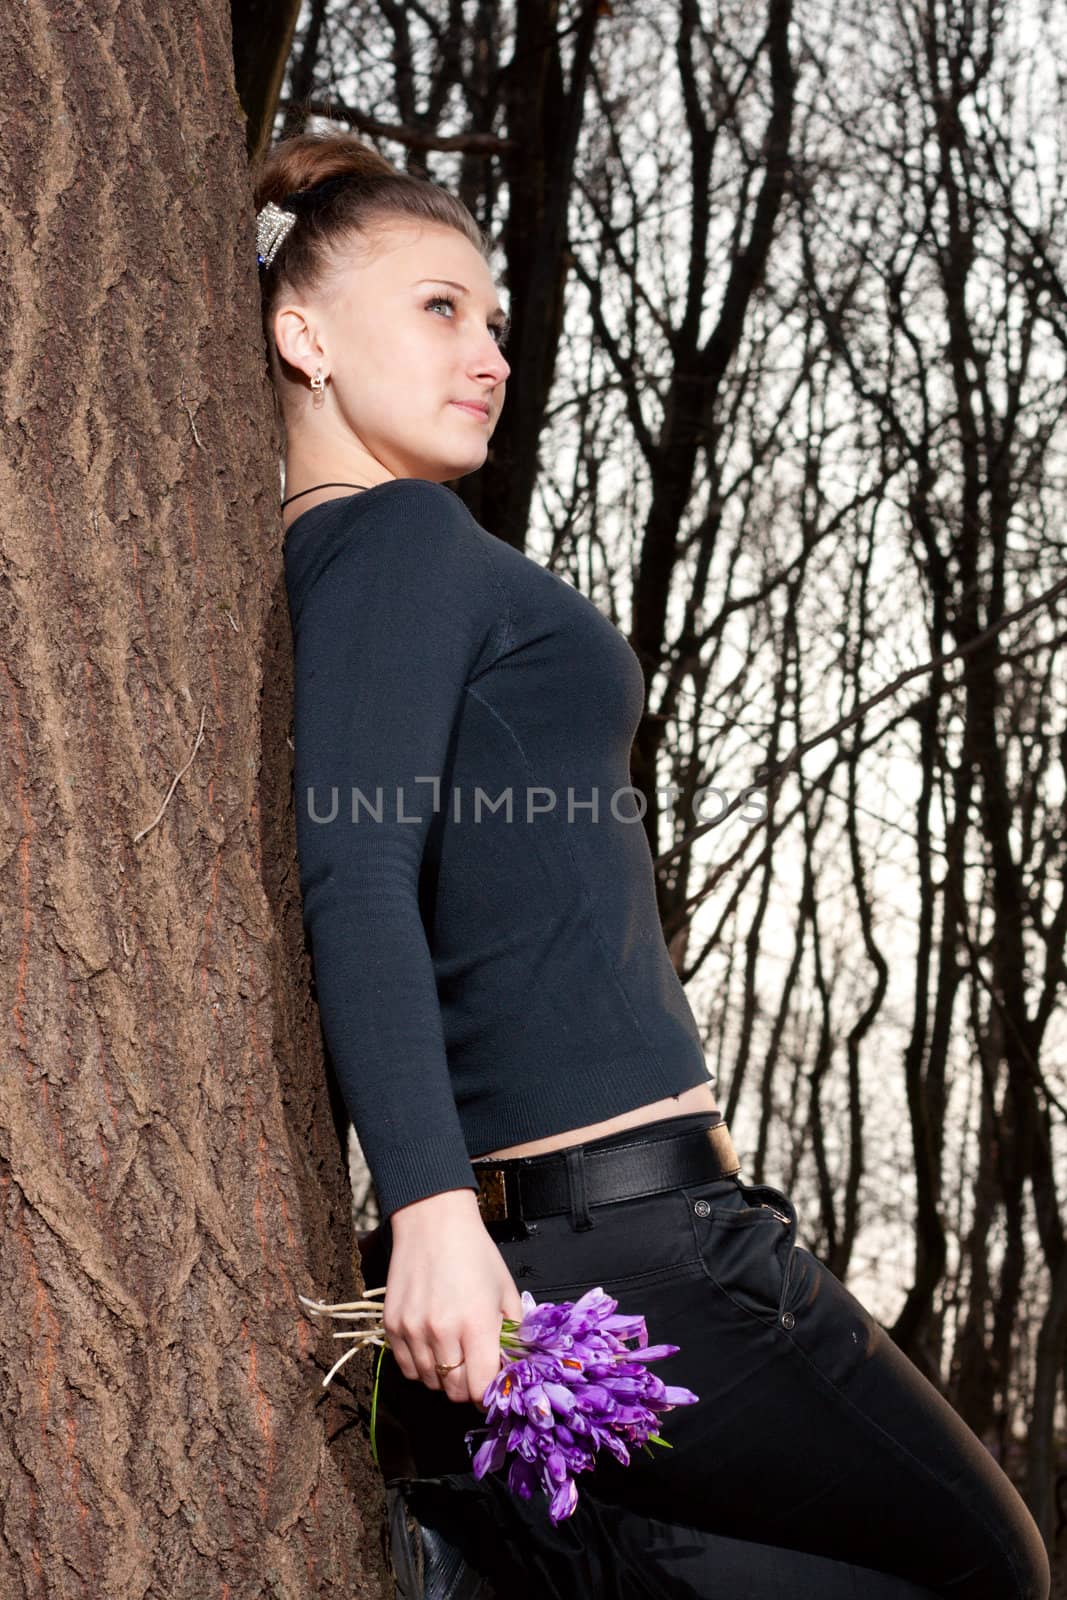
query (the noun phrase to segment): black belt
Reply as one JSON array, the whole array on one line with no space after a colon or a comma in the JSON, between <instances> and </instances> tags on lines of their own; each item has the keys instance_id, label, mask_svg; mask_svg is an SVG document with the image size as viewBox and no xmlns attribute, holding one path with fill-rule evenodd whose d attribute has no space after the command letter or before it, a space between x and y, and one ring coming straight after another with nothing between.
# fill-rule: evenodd
<instances>
[{"instance_id":1,"label":"black belt","mask_svg":"<svg viewBox=\"0 0 1067 1600\"><path fill-rule=\"evenodd\" d=\"M708 1127L659 1138L642 1130L641 1139L635 1143L583 1150L585 1203L592 1206L658 1193L678 1186L734 1176L740 1171L740 1163L725 1120ZM568 1157L578 1146L539 1155L471 1163L479 1186L477 1200L483 1221L516 1221L569 1212L571 1200Z\"/></svg>"}]
</instances>

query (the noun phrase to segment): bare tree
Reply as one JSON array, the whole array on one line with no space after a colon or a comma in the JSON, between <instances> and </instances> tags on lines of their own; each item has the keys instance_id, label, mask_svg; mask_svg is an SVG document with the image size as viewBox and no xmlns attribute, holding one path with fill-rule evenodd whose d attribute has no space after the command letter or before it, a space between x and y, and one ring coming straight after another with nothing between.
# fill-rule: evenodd
<instances>
[{"instance_id":1,"label":"bare tree","mask_svg":"<svg viewBox=\"0 0 1067 1600\"><path fill-rule=\"evenodd\" d=\"M833 238L841 217L812 170L803 196L805 267L832 345L892 457L896 528L909 565L914 617L922 600L927 650L972 646L962 674L935 669L916 713L920 783L915 816L915 874L919 891L913 1017L904 1058L917 1184L916 1275L893 1332L939 1367L946 1305L957 1306L951 1395L980 1435L994 1430L1007 1451L1018 1376L1013 1370L1030 1252L1037 1248L1054 1282L1064 1254L1062 1196L1055 1179L1053 1115L1063 1119L1063 1095L1043 1060L1045 1038L1063 1002L1067 907L1062 802L1067 721L1062 672L1062 597L1049 602L1022 650L998 625L1018 597L1050 589L1062 564L1062 540L1048 519L1058 488L1065 377L1043 271L1017 207L1036 196L1052 241L1063 179L1030 139L1042 111L1049 136L1062 110L1036 56L1021 52L1007 13L951 0L939 6L901 6L887 35L887 70L864 86L865 108L838 85L828 95L848 161L877 185L878 207L855 198L848 235ZM947 1226L956 1203L944 1179L961 1171L947 1128L952 1106L973 1094L979 1099L972 1207L959 1216L959 1266L947 1281ZM1028 1472L1035 1513L1050 1538L1054 1406L1046 1402L1031 1418ZM1067 1341L1062 1289L1047 1302L1035 1385L1049 1402L1056 1386L1049 1370ZM959 1041L970 1033L976 1071L964 1073ZM1030 1185L1032 1232L1027 1227L1025 1185Z\"/></svg>"}]
</instances>

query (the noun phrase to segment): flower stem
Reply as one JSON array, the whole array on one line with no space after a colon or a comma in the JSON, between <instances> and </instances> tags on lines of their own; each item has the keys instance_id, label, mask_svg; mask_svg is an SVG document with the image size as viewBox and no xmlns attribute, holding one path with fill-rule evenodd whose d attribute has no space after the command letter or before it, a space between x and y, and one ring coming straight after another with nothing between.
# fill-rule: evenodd
<instances>
[{"instance_id":1,"label":"flower stem","mask_svg":"<svg viewBox=\"0 0 1067 1600\"><path fill-rule=\"evenodd\" d=\"M376 1465L380 1465L378 1455L376 1441L376 1426L378 1397L381 1367L387 1346L383 1341L376 1366L372 1395L370 1426L370 1440L373 1458Z\"/></svg>"}]
</instances>

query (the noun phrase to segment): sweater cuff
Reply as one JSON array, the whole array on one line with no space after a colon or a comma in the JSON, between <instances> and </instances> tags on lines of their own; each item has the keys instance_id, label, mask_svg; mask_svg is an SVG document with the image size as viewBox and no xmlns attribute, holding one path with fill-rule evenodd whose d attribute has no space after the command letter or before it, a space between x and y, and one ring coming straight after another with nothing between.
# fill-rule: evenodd
<instances>
[{"instance_id":1,"label":"sweater cuff","mask_svg":"<svg viewBox=\"0 0 1067 1600\"><path fill-rule=\"evenodd\" d=\"M364 1149L377 1199L382 1221L401 1207L437 1193L459 1188L467 1188L477 1193L479 1187L465 1146L457 1147L454 1136L443 1134L432 1138L415 1141L372 1155Z\"/></svg>"}]
</instances>

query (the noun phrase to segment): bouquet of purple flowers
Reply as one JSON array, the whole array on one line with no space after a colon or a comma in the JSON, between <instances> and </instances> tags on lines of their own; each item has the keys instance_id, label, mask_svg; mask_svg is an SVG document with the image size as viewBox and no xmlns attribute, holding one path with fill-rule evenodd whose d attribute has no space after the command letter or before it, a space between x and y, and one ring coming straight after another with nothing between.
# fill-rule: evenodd
<instances>
[{"instance_id":1,"label":"bouquet of purple flowers","mask_svg":"<svg viewBox=\"0 0 1067 1600\"><path fill-rule=\"evenodd\" d=\"M597 1450L603 1445L624 1465L630 1462L630 1445L670 1444L653 1430L659 1412L699 1399L687 1388L667 1385L648 1369L647 1363L678 1351L678 1345L649 1345L644 1316L616 1314L617 1302L597 1286L574 1302L535 1302L527 1291L522 1294L524 1314L519 1324L504 1319L501 1342L505 1363L486 1389L487 1425L465 1434L476 1478L503 1465L509 1453L508 1489L527 1500L539 1485L550 1496L549 1513L554 1525L572 1514L577 1506L576 1475L593 1467ZM488 1435L476 1450L472 1442L479 1434ZM624 1341L636 1338L638 1349L628 1349Z\"/></svg>"},{"instance_id":2,"label":"bouquet of purple flowers","mask_svg":"<svg viewBox=\"0 0 1067 1600\"><path fill-rule=\"evenodd\" d=\"M502 1369L485 1389L486 1424L465 1434L476 1479L503 1466L510 1454L507 1483L511 1491L527 1501L539 1486L549 1497L549 1515L554 1525L573 1514L577 1504L576 1475L593 1467L598 1449L604 1447L625 1466L630 1460L630 1446L670 1445L654 1431L660 1413L700 1398L687 1388L667 1385L646 1365L681 1348L671 1344L649 1345L644 1316L616 1314L617 1302L597 1286L573 1302L536 1302L528 1292L522 1292L523 1316L519 1322L504 1318L501 1335ZM381 1306L367 1300L330 1306L300 1297L309 1312L370 1321L376 1325L334 1335L356 1341L323 1378L324 1387L357 1348L373 1343L385 1347ZM372 1405L371 1438L375 1454L374 1429L378 1383L376 1377ZM627 1348L626 1340L636 1340L637 1349ZM378 1288L367 1295L385 1295Z\"/></svg>"}]
</instances>

